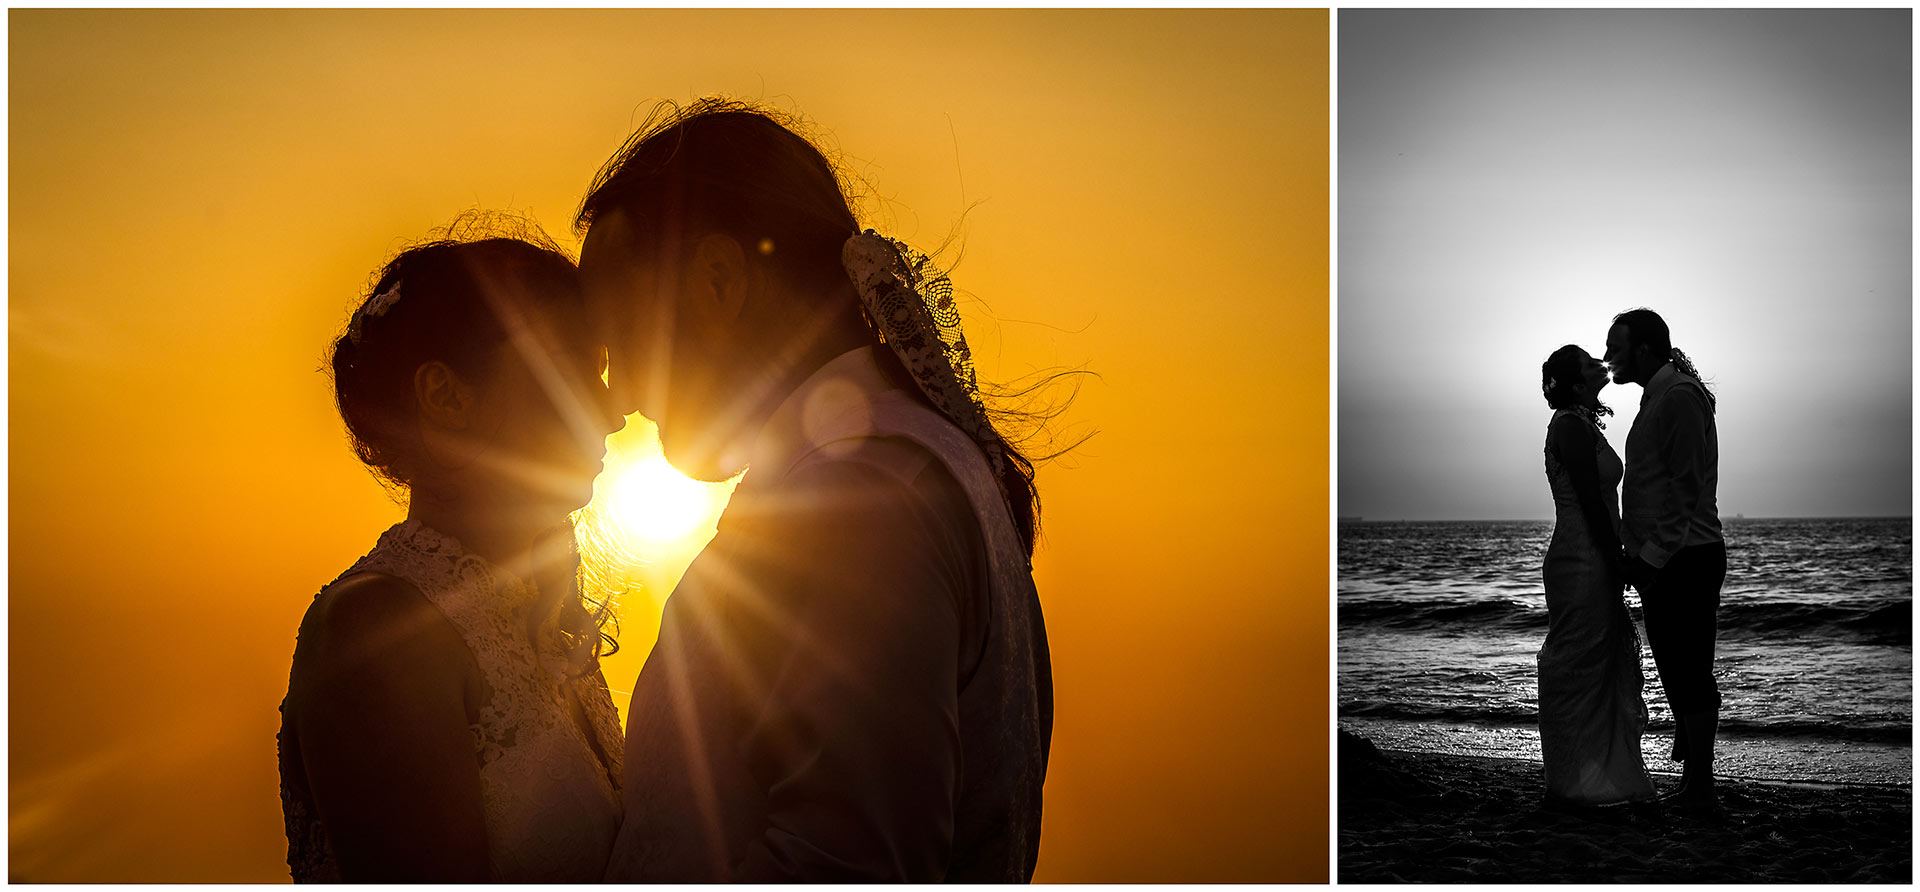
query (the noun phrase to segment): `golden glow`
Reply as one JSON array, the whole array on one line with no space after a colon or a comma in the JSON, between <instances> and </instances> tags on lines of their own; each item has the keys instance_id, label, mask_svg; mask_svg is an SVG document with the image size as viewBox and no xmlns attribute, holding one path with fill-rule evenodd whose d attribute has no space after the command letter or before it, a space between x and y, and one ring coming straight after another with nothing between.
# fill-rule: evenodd
<instances>
[{"instance_id":1,"label":"golden glow","mask_svg":"<svg viewBox=\"0 0 1920 892\"><path fill-rule=\"evenodd\" d=\"M655 425L637 414L628 416L625 428L609 438L603 472L595 482L594 498L573 516L589 597L611 603L618 621L620 649L601 661L617 707L626 711L633 679L638 674L657 635L663 604L688 566L712 538L719 518L739 478L714 485L680 476L662 457Z\"/></svg>"},{"instance_id":2,"label":"golden glow","mask_svg":"<svg viewBox=\"0 0 1920 892\"><path fill-rule=\"evenodd\" d=\"M656 456L626 465L613 472L607 487L611 519L629 539L650 543L665 543L682 539L716 516L712 486L680 475L663 457Z\"/></svg>"},{"instance_id":3,"label":"golden glow","mask_svg":"<svg viewBox=\"0 0 1920 892\"><path fill-rule=\"evenodd\" d=\"M711 484L690 479L677 472L661 454L656 427L641 415L629 415L626 427L609 438L605 469L596 481L593 501L574 515L584 557L595 572L643 584L641 570L661 564L689 561L712 535L736 481Z\"/></svg>"},{"instance_id":4,"label":"golden glow","mask_svg":"<svg viewBox=\"0 0 1920 892\"><path fill-rule=\"evenodd\" d=\"M10 881L268 883L288 877L273 749L297 625L318 592L405 514L348 451L319 356L384 258L467 208L524 211L572 249L571 217L594 173L658 99L720 93L763 100L816 122L862 194L862 223L926 249L964 221L960 308L982 380L1004 384L1037 369L1086 366L1100 373L1063 421L1102 431L1068 460L1040 468L1045 530L1033 564L1057 676L1040 882L1324 882L1328 875L1328 10L23 10L9 12L9 496L12 513L8 574ZM658 454L651 424L636 418L609 442L606 480L580 519L582 551L613 556L620 650L602 664L620 708L651 651L664 602L714 530L712 514L668 541L633 535L615 481ZM848 42L917 48L933 61L866 78L820 62L818 48Z\"/></svg>"}]
</instances>

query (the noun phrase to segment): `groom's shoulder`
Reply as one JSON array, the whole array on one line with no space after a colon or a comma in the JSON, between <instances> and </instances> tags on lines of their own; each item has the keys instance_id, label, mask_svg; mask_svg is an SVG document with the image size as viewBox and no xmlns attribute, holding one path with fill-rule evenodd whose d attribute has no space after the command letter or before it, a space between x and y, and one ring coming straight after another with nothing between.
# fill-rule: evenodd
<instances>
[{"instance_id":1,"label":"groom's shoulder","mask_svg":"<svg viewBox=\"0 0 1920 892\"><path fill-rule=\"evenodd\" d=\"M813 452L795 465L754 511L761 520L808 524L835 522L888 525L934 523L945 525L950 518L968 516L964 491L943 463L928 448L909 439L894 437L860 437L834 443Z\"/></svg>"},{"instance_id":2,"label":"groom's shoulder","mask_svg":"<svg viewBox=\"0 0 1920 892\"><path fill-rule=\"evenodd\" d=\"M929 448L909 438L884 436L863 436L837 441L818 448L796 463L783 480L785 488L820 493L842 493L848 496L897 496L925 489L930 471L939 476L947 474L944 466Z\"/></svg>"},{"instance_id":3,"label":"groom's shoulder","mask_svg":"<svg viewBox=\"0 0 1920 892\"><path fill-rule=\"evenodd\" d=\"M1696 379L1682 374L1677 374L1654 396L1654 402L1663 408L1669 409L1678 408L1683 411L1692 410L1713 414L1714 406L1704 385Z\"/></svg>"},{"instance_id":4,"label":"groom's shoulder","mask_svg":"<svg viewBox=\"0 0 1920 892\"><path fill-rule=\"evenodd\" d=\"M871 435L844 438L820 445L795 463L794 472L838 465L843 473L851 473L850 469L857 467L901 481L909 480L929 463L938 463L935 455L928 447L908 437Z\"/></svg>"}]
</instances>

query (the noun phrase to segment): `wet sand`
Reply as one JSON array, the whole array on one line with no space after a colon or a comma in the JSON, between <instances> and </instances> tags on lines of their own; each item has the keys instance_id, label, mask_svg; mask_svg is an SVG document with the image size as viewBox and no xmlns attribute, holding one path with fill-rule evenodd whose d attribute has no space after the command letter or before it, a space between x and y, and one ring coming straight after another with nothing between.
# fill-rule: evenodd
<instances>
[{"instance_id":1,"label":"wet sand","mask_svg":"<svg viewBox=\"0 0 1920 892\"><path fill-rule=\"evenodd\" d=\"M1590 810L1574 813L1545 807L1539 763L1492 758L1376 750L1363 739L1342 732L1339 747L1338 880L1342 882L1910 883L1912 798L1911 787L1792 784L1721 779L1718 787L1725 817L1715 822L1660 808ZM1676 778L1656 776L1656 785L1666 791Z\"/></svg>"}]
</instances>

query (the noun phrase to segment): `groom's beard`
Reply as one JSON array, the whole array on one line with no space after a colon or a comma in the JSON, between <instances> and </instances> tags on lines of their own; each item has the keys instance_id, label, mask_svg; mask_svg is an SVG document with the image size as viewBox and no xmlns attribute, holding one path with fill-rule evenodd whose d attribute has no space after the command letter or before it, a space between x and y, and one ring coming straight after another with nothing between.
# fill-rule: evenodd
<instances>
[{"instance_id":1,"label":"groom's beard","mask_svg":"<svg viewBox=\"0 0 1920 892\"><path fill-rule=\"evenodd\" d=\"M754 446L763 426L776 409L802 384L811 370L797 368L793 364L757 359L748 374L732 376L711 375L671 395L663 419L658 422L663 455L682 475L704 482L717 483L731 480L747 468ZM676 407L692 410L675 412Z\"/></svg>"},{"instance_id":2,"label":"groom's beard","mask_svg":"<svg viewBox=\"0 0 1920 892\"><path fill-rule=\"evenodd\" d=\"M679 474L704 483L721 483L732 479L747 467L746 456L749 444L725 442L714 444L681 445L670 437L665 427L661 428L661 444L663 456Z\"/></svg>"},{"instance_id":3,"label":"groom's beard","mask_svg":"<svg viewBox=\"0 0 1920 892\"><path fill-rule=\"evenodd\" d=\"M724 482L738 476L746 467L757 425L750 425L747 410L726 406L721 412L681 413L667 412L659 424L659 439L664 458L682 475L706 483Z\"/></svg>"}]
</instances>

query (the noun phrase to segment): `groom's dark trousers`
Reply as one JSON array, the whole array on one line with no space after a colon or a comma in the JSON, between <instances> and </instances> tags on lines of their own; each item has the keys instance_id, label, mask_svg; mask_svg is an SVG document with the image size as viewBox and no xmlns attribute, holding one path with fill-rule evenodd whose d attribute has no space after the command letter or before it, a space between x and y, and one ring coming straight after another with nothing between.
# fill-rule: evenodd
<instances>
[{"instance_id":1,"label":"groom's dark trousers","mask_svg":"<svg viewBox=\"0 0 1920 892\"><path fill-rule=\"evenodd\" d=\"M1721 696L1712 673L1716 631L1716 617L1727 566L1724 542L1713 542L1683 548L1673 554L1664 568L1656 569L1640 590L1647 636L1671 710L1676 717L1720 708Z\"/></svg>"}]
</instances>

